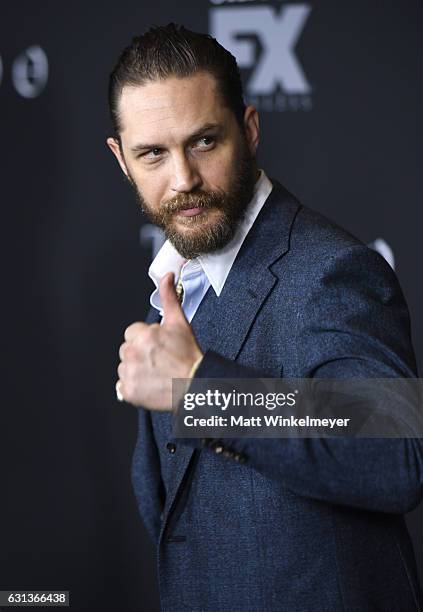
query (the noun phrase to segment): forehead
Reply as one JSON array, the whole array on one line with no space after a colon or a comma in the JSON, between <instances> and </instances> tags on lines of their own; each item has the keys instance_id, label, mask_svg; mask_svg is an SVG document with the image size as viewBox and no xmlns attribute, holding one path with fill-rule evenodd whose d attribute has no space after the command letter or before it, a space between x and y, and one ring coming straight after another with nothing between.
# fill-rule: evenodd
<instances>
[{"instance_id":1,"label":"forehead","mask_svg":"<svg viewBox=\"0 0 423 612\"><path fill-rule=\"evenodd\" d=\"M181 78L171 77L164 80L153 81L141 86L124 86L119 103L119 109L122 128L121 136L131 142L138 139L145 139L161 140L166 136L175 137L182 136L187 130L191 131L207 123L226 123L231 120L231 111L224 105L214 77L207 73L198 73L193 76Z\"/></svg>"}]
</instances>

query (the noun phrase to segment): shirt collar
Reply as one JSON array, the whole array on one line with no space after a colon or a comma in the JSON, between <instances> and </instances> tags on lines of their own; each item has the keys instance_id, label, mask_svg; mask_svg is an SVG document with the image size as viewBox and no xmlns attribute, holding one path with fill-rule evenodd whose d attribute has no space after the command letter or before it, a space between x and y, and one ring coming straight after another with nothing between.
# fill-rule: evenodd
<instances>
[{"instance_id":1,"label":"shirt collar","mask_svg":"<svg viewBox=\"0 0 423 612\"><path fill-rule=\"evenodd\" d=\"M242 244L264 204L274 187L265 173L261 168L259 178L255 184L253 196L247 207L244 217L231 241L223 248L218 251L200 256L194 260L199 262L217 296L219 296ZM174 272L176 280L179 276L181 267L185 261L168 239L159 251L149 268L148 274L157 287L162 277L168 272Z\"/></svg>"}]
</instances>

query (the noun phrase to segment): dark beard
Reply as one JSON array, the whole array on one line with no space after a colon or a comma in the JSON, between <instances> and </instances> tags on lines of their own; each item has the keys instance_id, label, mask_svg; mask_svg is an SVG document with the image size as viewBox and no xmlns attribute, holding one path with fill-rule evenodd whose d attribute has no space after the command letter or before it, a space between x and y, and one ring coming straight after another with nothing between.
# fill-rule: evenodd
<instances>
[{"instance_id":1,"label":"dark beard","mask_svg":"<svg viewBox=\"0 0 423 612\"><path fill-rule=\"evenodd\" d=\"M227 192L221 191L198 191L187 193L179 193L174 198L162 202L159 211L153 211L147 204L132 178L129 179L135 190L142 209L150 222L164 230L165 236L185 259L191 259L203 254L212 252L221 249L231 241L239 225L244 217L247 207L253 196L255 180L253 169L253 161L245 141L244 141L232 182ZM174 215L181 210L195 207L206 209L216 209L220 211L219 218L202 232L178 232L173 221ZM198 215L178 218L188 227L200 226L204 221L202 212Z\"/></svg>"}]
</instances>

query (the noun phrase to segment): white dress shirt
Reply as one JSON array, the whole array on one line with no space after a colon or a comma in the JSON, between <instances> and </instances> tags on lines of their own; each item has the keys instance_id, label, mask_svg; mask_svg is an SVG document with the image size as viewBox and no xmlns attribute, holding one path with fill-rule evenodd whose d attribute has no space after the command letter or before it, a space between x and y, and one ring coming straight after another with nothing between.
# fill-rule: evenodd
<instances>
[{"instance_id":1,"label":"white dress shirt","mask_svg":"<svg viewBox=\"0 0 423 612\"><path fill-rule=\"evenodd\" d=\"M186 317L190 323L211 284L217 296L219 296L242 244L261 209L274 187L265 173L261 168L259 177L255 184L253 196L247 207L243 220L238 227L234 236L230 242L220 250L200 256L187 261L178 253L169 240L166 241L151 264L148 273L156 286L150 298L151 305L163 314L158 287L161 278L170 271L174 272L176 284L180 274L184 291L182 306Z\"/></svg>"}]
</instances>

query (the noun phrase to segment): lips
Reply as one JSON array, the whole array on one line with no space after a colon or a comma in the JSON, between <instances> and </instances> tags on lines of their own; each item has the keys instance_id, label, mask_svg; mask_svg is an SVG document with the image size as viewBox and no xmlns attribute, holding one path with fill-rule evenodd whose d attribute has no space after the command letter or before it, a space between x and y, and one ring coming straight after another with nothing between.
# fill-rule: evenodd
<instances>
[{"instance_id":1,"label":"lips","mask_svg":"<svg viewBox=\"0 0 423 612\"><path fill-rule=\"evenodd\" d=\"M186 217L194 216L199 214L202 212L202 208L198 207L191 207L193 208L188 208L180 210L178 213L179 214Z\"/></svg>"}]
</instances>

